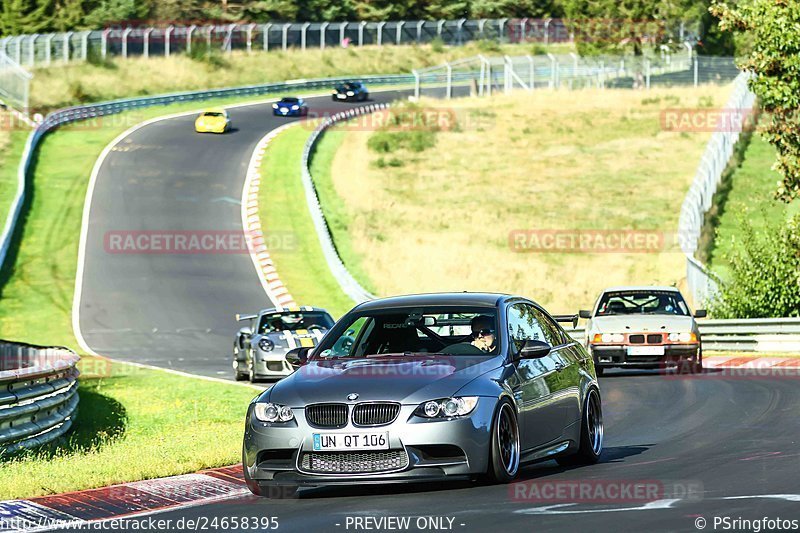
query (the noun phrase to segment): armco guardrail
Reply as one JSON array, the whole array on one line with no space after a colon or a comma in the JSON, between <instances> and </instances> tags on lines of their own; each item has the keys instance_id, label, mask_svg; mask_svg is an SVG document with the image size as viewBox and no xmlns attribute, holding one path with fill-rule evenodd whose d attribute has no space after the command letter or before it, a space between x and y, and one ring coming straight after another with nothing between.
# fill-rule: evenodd
<instances>
[{"instance_id":1,"label":"armco guardrail","mask_svg":"<svg viewBox=\"0 0 800 533\"><path fill-rule=\"evenodd\" d=\"M64 434L72 425L78 404L78 355L66 348L37 346L0 340L0 453L7 453L44 444Z\"/></svg>"},{"instance_id":2,"label":"armco guardrail","mask_svg":"<svg viewBox=\"0 0 800 533\"><path fill-rule=\"evenodd\" d=\"M708 350L758 352L800 352L800 318L768 318L764 319L711 319L698 321L703 349ZM584 338L585 327L566 330L572 337L582 342Z\"/></svg>"},{"instance_id":3,"label":"armco guardrail","mask_svg":"<svg viewBox=\"0 0 800 533\"><path fill-rule=\"evenodd\" d=\"M23 206L26 194L26 181L33 155L40 140L46 133L63 124L115 114L129 110L176 103L198 101L218 98L243 97L326 88L343 81L358 79L372 85L412 84L415 78L410 74L396 74L392 75L326 78L275 83L198 91L183 92L163 95L140 97L72 107L50 113L29 135L18 170L17 181L17 190L7 217L0 240L0 266L4 265L13 234Z\"/></svg>"},{"instance_id":4,"label":"armco guardrail","mask_svg":"<svg viewBox=\"0 0 800 533\"><path fill-rule=\"evenodd\" d=\"M756 96L748 87L749 74L741 72L734 82L734 89L724 110L737 120L730 120L728 126L713 133L699 165L692 183L681 207L678 232L682 249L686 256L687 284L695 306L703 306L713 299L717 289L717 282L707 274L705 266L693 257L701 236L705 215L713 204L713 198L744 126L748 122L747 118L756 103Z\"/></svg>"},{"instance_id":5,"label":"armco guardrail","mask_svg":"<svg viewBox=\"0 0 800 533\"><path fill-rule=\"evenodd\" d=\"M338 122L348 120L356 116L370 113L387 108L389 104L373 104L352 109L335 114L323 120L315 129L306 142L302 156L301 167L301 174L307 203L311 217L328 266L344 293L357 303L373 299L373 295L358 283L346 268L337 251L321 207L310 170L310 160L320 138L327 129Z\"/></svg>"}]
</instances>

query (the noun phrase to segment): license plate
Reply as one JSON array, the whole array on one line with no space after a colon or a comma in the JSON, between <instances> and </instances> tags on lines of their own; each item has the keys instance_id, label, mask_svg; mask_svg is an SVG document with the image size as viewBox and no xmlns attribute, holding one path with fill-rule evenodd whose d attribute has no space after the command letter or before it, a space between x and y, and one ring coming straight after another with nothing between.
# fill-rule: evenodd
<instances>
[{"instance_id":1,"label":"license plate","mask_svg":"<svg viewBox=\"0 0 800 533\"><path fill-rule=\"evenodd\" d=\"M341 99L342 99L346 98L346 95L340 94L338 94L337 97Z\"/></svg>"},{"instance_id":2,"label":"license plate","mask_svg":"<svg viewBox=\"0 0 800 533\"><path fill-rule=\"evenodd\" d=\"M664 355L665 351L663 346L629 346L627 349L627 355Z\"/></svg>"},{"instance_id":3,"label":"license plate","mask_svg":"<svg viewBox=\"0 0 800 533\"><path fill-rule=\"evenodd\" d=\"M358 450L376 450L389 449L389 443L388 432L382 432L378 433L313 433L313 451L335 451Z\"/></svg>"}]
</instances>

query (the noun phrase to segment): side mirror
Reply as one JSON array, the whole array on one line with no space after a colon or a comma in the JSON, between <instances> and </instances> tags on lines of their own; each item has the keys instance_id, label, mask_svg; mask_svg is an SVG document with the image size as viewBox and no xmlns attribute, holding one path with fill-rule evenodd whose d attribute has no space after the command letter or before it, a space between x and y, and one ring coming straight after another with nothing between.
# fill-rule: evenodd
<instances>
[{"instance_id":1,"label":"side mirror","mask_svg":"<svg viewBox=\"0 0 800 533\"><path fill-rule=\"evenodd\" d=\"M308 354L311 349L310 347L301 347L290 350L286 353L286 359L289 364L296 369L302 366L307 363L308 358Z\"/></svg>"},{"instance_id":2,"label":"side mirror","mask_svg":"<svg viewBox=\"0 0 800 533\"><path fill-rule=\"evenodd\" d=\"M697 309L696 311L695 309L694 317L697 318L705 318L707 315L707 310L703 309Z\"/></svg>"},{"instance_id":3,"label":"side mirror","mask_svg":"<svg viewBox=\"0 0 800 533\"><path fill-rule=\"evenodd\" d=\"M544 357L550 353L551 349L550 345L545 342L536 340L527 340L520 352L519 356L523 359L532 359Z\"/></svg>"},{"instance_id":4,"label":"side mirror","mask_svg":"<svg viewBox=\"0 0 800 533\"><path fill-rule=\"evenodd\" d=\"M583 319L590 319L591 317L591 311L589 310L580 310L579 313L579 317Z\"/></svg>"}]
</instances>

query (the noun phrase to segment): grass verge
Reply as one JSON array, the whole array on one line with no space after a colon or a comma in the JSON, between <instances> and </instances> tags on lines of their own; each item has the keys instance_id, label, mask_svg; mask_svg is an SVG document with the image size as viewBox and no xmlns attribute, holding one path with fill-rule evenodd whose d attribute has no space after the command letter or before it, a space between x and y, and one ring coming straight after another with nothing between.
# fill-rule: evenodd
<instances>
[{"instance_id":1,"label":"grass verge","mask_svg":"<svg viewBox=\"0 0 800 533\"><path fill-rule=\"evenodd\" d=\"M242 426L248 403L256 394L255 390L242 386L190 378L86 356L82 361L79 414L67 440L39 450L0 460L0 500L37 496L98 487L124 482L193 472L204 468L234 464L241 460Z\"/></svg>"},{"instance_id":2,"label":"grass verge","mask_svg":"<svg viewBox=\"0 0 800 533\"><path fill-rule=\"evenodd\" d=\"M261 186L259 190L259 216L268 241L292 243L288 246L270 249L270 254L280 277L299 305L315 305L327 308L335 317L339 317L353 307L353 303L341 290L326 263L308 210L301 180L300 165L304 145L312 129L304 126L296 126L286 130L270 142L261 165ZM273 234L281 239L270 238Z\"/></svg>"},{"instance_id":3,"label":"grass verge","mask_svg":"<svg viewBox=\"0 0 800 533\"><path fill-rule=\"evenodd\" d=\"M473 42L462 46L434 48L430 45L374 46L343 48L274 50L249 54L239 51L226 55L218 53L193 59L183 54L164 57L113 59L104 62L80 63L36 69L31 88L31 107L48 109L89 102L180 91L254 84L294 79L393 73L410 73L412 69L441 64L447 61L484 53L496 54L565 53L573 51L571 45L557 44L544 47L540 44L504 45L482 42Z\"/></svg>"},{"instance_id":4,"label":"grass verge","mask_svg":"<svg viewBox=\"0 0 800 533\"><path fill-rule=\"evenodd\" d=\"M613 284L684 284L685 266L675 238L680 207L710 134L666 131L661 127L661 110L673 107L699 108L724 105L731 88L712 85L697 88L654 89L645 93L627 90L543 91L494 96L491 100L472 98L447 102L423 101L422 107L445 118L456 118L458 126L434 132L431 138L412 131L404 143L394 143L383 137L370 148L369 139L388 134L355 127L346 133L331 165L332 187L321 187L323 206L347 224L333 226L334 237L350 255L349 268L379 295L448 290L485 290L526 294L559 313L587 307L602 289ZM596 248L531 248L520 254L509 241L517 230L536 232L610 232L622 236L641 231L660 240L659 247L612 253Z\"/></svg>"},{"instance_id":5,"label":"grass verge","mask_svg":"<svg viewBox=\"0 0 800 533\"><path fill-rule=\"evenodd\" d=\"M256 392L240 385L211 382L84 356L80 411L69 439L39 452L0 459L0 498L17 498L107 485L113 483L190 472L203 468L235 463L240 458L242 421L247 404ZM148 118L219 103L230 104L230 100L179 104L126 113L92 123L80 123L62 128L44 137L37 154L23 227L16 241L13 264L3 269L0 299L0 327L1 337L41 344L60 344L79 350L70 323L82 212L90 173L103 148L125 129ZM209 397L216 399L213 403L200 400Z\"/></svg>"},{"instance_id":6,"label":"grass verge","mask_svg":"<svg viewBox=\"0 0 800 533\"><path fill-rule=\"evenodd\" d=\"M796 202L786 204L773 198L780 176L770 168L776 159L775 148L757 134L753 134L744 155L743 162L720 186L722 193L715 196L713 209L716 213L715 222L715 237L709 244L706 251L709 266L724 279L727 275L729 267L727 258L736 248L736 243L741 240L743 221L747 218L757 231L769 226L774 227L776 223L787 220L800 211L800 203Z\"/></svg>"},{"instance_id":7,"label":"grass verge","mask_svg":"<svg viewBox=\"0 0 800 533\"><path fill-rule=\"evenodd\" d=\"M8 130L0 132L0 231L4 226L11 204L17 190L17 171L29 132L26 128L12 126ZM1 116L5 124L12 124L10 115L6 113Z\"/></svg>"}]
</instances>

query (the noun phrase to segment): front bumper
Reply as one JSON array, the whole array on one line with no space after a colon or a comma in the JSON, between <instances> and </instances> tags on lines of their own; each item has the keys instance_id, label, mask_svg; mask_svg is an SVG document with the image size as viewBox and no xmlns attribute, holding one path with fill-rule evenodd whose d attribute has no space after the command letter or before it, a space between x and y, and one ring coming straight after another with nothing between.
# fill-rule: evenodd
<instances>
[{"instance_id":1,"label":"front bumper","mask_svg":"<svg viewBox=\"0 0 800 533\"><path fill-rule=\"evenodd\" d=\"M630 355L627 350L629 346L662 346L660 345L590 345L590 350L595 362L595 366L607 368L616 367L657 368L677 365L690 362L699 364L700 360L699 342L691 344L663 344L664 355Z\"/></svg>"},{"instance_id":2,"label":"front bumper","mask_svg":"<svg viewBox=\"0 0 800 533\"><path fill-rule=\"evenodd\" d=\"M252 405L249 410L244 440L243 460L246 477L253 486L307 485L313 486L362 483L408 483L449 479L463 479L486 472L489 458L491 422L497 399L488 397L481 397L475 409L469 416L448 420L428 420L412 415L418 405L403 405L396 420L388 425L367 428L355 427L350 422L344 429L315 429L306 423L304 408L294 408L295 420L284 427L259 422L252 417ZM313 433L356 433L385 431L389 433L389 449L373 452L314 452L313 447ZM402 457L399 467L395 465L379 471L369 472L360 471L326 472L308 470L309 461L303 461L306 454L319 455L329 454L332 462L340 461L340 455L334 458L334 454L359 455L366 462L382 452Z\"/></svg>"},{"instance_id":3,"label":"front bumper","mask_svg":"<svg viewBox=\"0 0 800 533\"><path fill-rule=\"evenodd\" d=\"M302 108L297 110L288 109L284 111L279 108L277 109L273 109L273 114L276 116L302 116L303 112Z\"/></svg>"}]
</instances>

